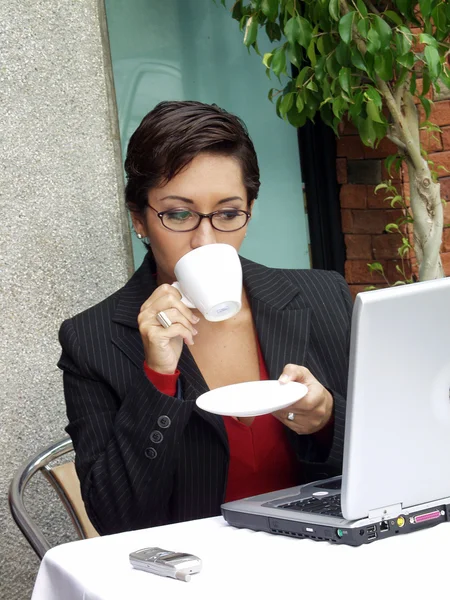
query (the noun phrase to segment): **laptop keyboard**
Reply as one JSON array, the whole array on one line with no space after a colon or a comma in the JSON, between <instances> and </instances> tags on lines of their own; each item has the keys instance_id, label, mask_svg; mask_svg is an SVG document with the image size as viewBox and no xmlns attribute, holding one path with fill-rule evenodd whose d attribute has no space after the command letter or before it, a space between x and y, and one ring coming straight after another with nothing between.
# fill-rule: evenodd
<instances>
[{"instance_id":1,"label":"laptop keyboard","mask_svg":"<svg viewBox=\"0 0 450 600\"><path fill-rule=\"evenodd\" d=\"M343 516L341 510L341 495L339 494L319 497L313 497L277 506L277 508L283 508L303 512L326 515L341 517Z\"/></svg>"}]
</instances>

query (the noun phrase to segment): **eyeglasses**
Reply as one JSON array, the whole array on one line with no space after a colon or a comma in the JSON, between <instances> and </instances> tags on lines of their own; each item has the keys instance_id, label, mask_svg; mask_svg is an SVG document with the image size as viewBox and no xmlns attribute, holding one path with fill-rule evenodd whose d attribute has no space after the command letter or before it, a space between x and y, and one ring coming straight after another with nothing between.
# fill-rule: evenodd
<instances>
[{"instance_id":1,"label":"eyeglasses","mask_svg":"<svg viewBox=\"0 0 450 600\"><path fill-rule=\"evenodd\" d=\"M180 208L159 212L148 203L149 208L156 212L161 221L162 225L168 230L176 232L187 232L192 231L199 227L202 219L208 218L213 228L218 231L225 232L234 232L244 227L247 223L252 213L243 210L233 209L228 209L218 210L208 214L204 214L193 210Z\"/></svg>"}]
</instances>

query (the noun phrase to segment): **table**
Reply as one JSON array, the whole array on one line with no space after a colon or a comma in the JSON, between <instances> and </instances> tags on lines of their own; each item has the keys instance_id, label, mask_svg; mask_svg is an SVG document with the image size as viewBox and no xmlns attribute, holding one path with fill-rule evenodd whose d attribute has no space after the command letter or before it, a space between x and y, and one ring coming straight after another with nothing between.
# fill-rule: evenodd
<instances>
[{"instance_id":1,"label":"table","mask_svg":"<svg viewBox=\"0 0 450 600\"><path fill-rule=\"evenodd\" d=\"M450 569L448 559L450 547L450 524L446 523L433 528L375 542L358 548L279 536L230 527L221 517L212 518L74 542L55 547L48 551L41 564L31 600L127 600L179 598L191 600L241 599L286 600L290 598L314 600L381 598L385 600L448 598L450 594ZM132 568L128 558L129 552L147 546L155 546L196 554L203 560L203 570L188 583L143 572Z\"/></svg>"}]
</instances>

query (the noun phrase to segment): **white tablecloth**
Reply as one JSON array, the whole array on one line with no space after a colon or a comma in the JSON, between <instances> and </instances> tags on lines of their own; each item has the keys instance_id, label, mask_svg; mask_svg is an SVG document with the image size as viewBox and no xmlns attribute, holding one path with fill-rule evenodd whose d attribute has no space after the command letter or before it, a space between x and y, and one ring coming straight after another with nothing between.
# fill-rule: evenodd
<instances>
[{"instance_id":1,"label":"white tablecloth","mask_svg":"<svg viewBox=\"0 0 450 600\"><path fill-rule=\"evenodd\" d=\"M42 560L31 600L109 600L172 599L213 600L225 598L229 600L254 599L287 600L291 598L314 600L352 600L370 598L405 600L418 599L450 598L450 524L442 524L437 527L380 541L357 548L285 537L233 528L219 517L69 543L51 549ZM203 560L203 569L187 583L135 570L129 563L128 555L131 551L148 546L154 546L196 554Z\"/></svg>"}]
</instances>

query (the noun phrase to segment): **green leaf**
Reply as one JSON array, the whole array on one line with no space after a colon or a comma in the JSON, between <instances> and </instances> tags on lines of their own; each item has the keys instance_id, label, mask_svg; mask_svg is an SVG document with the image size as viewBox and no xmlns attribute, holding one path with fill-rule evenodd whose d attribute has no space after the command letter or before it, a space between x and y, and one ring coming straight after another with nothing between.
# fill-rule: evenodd
<instances>
[{"instance_id":1,"label":"green leaf","mask_svg":"<svg viewBox=\"0 0 450 600\"><path fill-rule=\"evenodd\" d=\"M304 66L298 75L296 79L296 86L301 88L303 84L306 79L313 71L310 66Z\"/></svg>"},{"instance_id":2,"label":"green leaf","mask_svg":"<svg viewBox=\"0 0 450 600\"><path fill-rule=\"evenodd\" d=\"M377 54L375 57L375 71L378 76L385 81L390 81L393 77L393 57L392 53L389 49L388 51L382 54Z\"/></svg>"},{"instance_id":3,"label":"green leaf","mask_svg":"<svg viewBox=\"0 0 450 600\"><path fill-rule=\"evenodd\" d=\"M404 55L409 52L412 46L413 40L413 35L411 31L407 27L401 26L398 33L396 34L395 39L397 50L399 55Z\"/></svg>"},{"instance_id":4,"label":"green leaf","mask_svg":"<svg viewBox=\"0 0 450 600\"><path fill-rule=\"evenodd\" d=\"M363 0L357 0L357 6L358 10L363 18L366 18L368 15L368 11L366 6Z\"/></svg>"},{"instance_id":5,"label":"green leaf","mask_svg":"<svg viewBox=\"0 0 450 600\"><path fill-rule=\"evenodd\" d=\"M351 95L351 72L350 68L345 67L340 70L339 75L339 82L341 86L341 87L347 94Z\"/></svg>"},{"instance_id":6,"label":"green leaf","mask_svg":"<svg viewBox=\"0 0 450 600\"><path fill-rule=\"evenodd\" d=\"M399 231L399 229L398 225L394 223L391 223L386 225L385 229L388 233L392 233L394 231Z\"/></svg>"},{"instance_id":7,"label":"green leaf","mask_svg":"<svg viewBox=\"0 0 450 600\"><path fill-rule=\"evenodd\" d=\"M278 0L261 0L261 10L264 15L271 21L275 21L278 14Z\"/></svg>"},{"instance_id":8,"label":"green leaf","mask_svg":"<svg viewBox=\"0 0 450 600\"><path fill-rule=\"evenodd\" d=\"M338 77L339 72L340 68L339 62L337 60L335 51L327 57L326 62L326 68L331 77L335 78Z\"/></svg>"},{"instance_id":9,"label":"green leaf","mask_svg":"<svg viewBox=\"0 0 450 600\"><path fill-rule=\"evenodd\" d=\"M429 92L431 85L431 80L429 70L426 68L423 69L422 86L422 95L427 96L425 95Z\"/></svg>"},{"instance_id":10,"label":"green leaf","mask_svg":"<svg viewBox=\"0 0 450 600\"><path fill-rule=\"evenodd\" d=\"M273 102L273 98L274 92L278 91L274 88L271 88L268 93L268 98L270 102Z\"/></svg>"},{"instance_id":11,"label":"green leaf","mask_svg":"<svg viewBox=\"0 0 450 600\"><path fill-rule=\"evenodd\" d=\"M373 121L369 116L366 120L361 118L358 124L358 129L362 140L365 145L373 148L376 140L376 135L375 130L373 125Z\"/></svg>"},{"instance_id":12,"label":"green leaf","mask_svg":"<svg viewBox=\"0 0 450 600\"><path fill-rule=\"evenodd\" d=\"M279 111L283 118L285 117L287 113L292 107L294 103L294 98L295 94L292 92L290 92L283 96L283 97L280 104Z\"/></svg>"},{"instance_id":13,"label":"green leaf","mask_svg":"<svg viewBox=\"0 0 450 600\"><path fill-rule=\"evenodd\" d=\"M248 20L245 28L244 39L244 44L248 47L255 43L257 38L258 28L258 23L256 19L255 20L252 15Z\"/></svg>"},{"instance_id":14,"label":"green leaf","mask_svg":"<svg viewBox=\"0 0 450 600\"><path fill-rule=\"evenodd\" d=\"M337 96L339 97L334 98L332 103L332 107L333 113L338 119L340 119L347 108L347 103L341 96Z\"/></svg>"},{"instance_id":15,"label":"green leaf","mask_svg":"<svg viewBox=\"0 0 450 600\"><path fill-rule=\"evenodd\" d=\"M352 27L355 15L355 11L351 11L345 15L340 19L339 24L339 34L341 38L344 43L349 44L352 39Z\"/></svg>"},{"instance_id":16,"label":"green leaf","mask_svg":"<svg viewBox=\"0 0 450 600\"><path fill-rule=\"evenodd\" d=\"M303 111L304 107L304 102L302 97L299 93L297 96L296 103L296 107L298 112L300 113Z\"/></svg>"},{"instance_id":17,"label":"green leaf","mask_svg":"<svg viewBox=\"0 0 450 600\"><path fill-rule=\"evenodd\" d=\"M313 38L307 50L307 56L309 59L312 67L315 68L317 63L317 59L315 51L315 43Z\"/></svg>"},{"instance_id":18,"label":"green leaf","mask_svg":"<svg viewBox=\"0 0 450 600\"><path fill-rule=\"evenodd\" d=\"M284 30L286 37L291 44L297 42L306 49L309 47L312 36L312 26L307 20L300 16L296 16L289 19L286 24Z\"/></svg>"},{"instance_id":19,"label":"green leaf","mask_svg":"<svg viewBox=\"0 0 450 600\"><path fill-rule=\"evenodd\" d=\"M374 21L374 27L379 36L381 45L381 50L384 51L389 48L392 37L392 30L390 26L382 18L375 14Z\"/></svg>"},{"instance_id":20,"label":"green leaf","mask_svg":"<svg viewBox=\"0 0 450 600\"><path fill-rule=\"evenodd\" d=\"M306 121L307 116L303 113L301 114L297 111L296 106L293 106L288 112L286 116L288 120L291 125L297 128L303 127Z\"/></svg>"},{"instance_id":21,"label":"green leaf","mask_svg":"<svg viewBox=\"0 0 450 600\"><path fill-rule=\"evenodd\" d=\"M413 68L415 60L414 54L412 52L408 52L406 55L402 56L397 56L397 62L401 65L405 67L409 70Z\"/></svg>"},{"instance_id":22,"label":"green leaf","mask_svg":"<svg viewBox=\"0 0 450 600\"><path fill-rule=\"evenodd\" d=\"M426 46L424 53L425 59L428 65L429 72L432 79L437 79L441 72L441 65L439 53L437 49L431 46Z\"/></svg>"},{"instance_id":23,"label":"green leaf","mask_svg":"<svg viewBox=\"0 0 450 600\"><path fill-rule=\"evenodd\" d=\"M354 47L351 47L351 61L354 66L361 70L367 71L367 68L362 55L356 46L352 46Z\"/></svg>"},{"instance_id":24,"label":"green leaf","mask_svg":"<svg viewBox=\"0 0 450 600\"><path fill-rule=\"evenodd\" d=\"M368 38L367 51L371 54L376 55L380 49L381 47L381 41L379 35L376 30L371 28L368 33L367 40Z\"/></svg>"},{"instance_id":25,"label":"green leaf","mask_svg":"<svg viewBox=\"0 0 450 600\"><path fill-rule=\"evenodd\" d=\"M267 68L269 68L273 57L273 54L271 53L265 53L263 57L263 65Z\"/></svg>"},{"instance_id":26,"label":"green leaf","mask_svg":"<svg viewBox=\"0 0 450 600\"><path fill-rule=\"evenodd\" d=\"M433 0L419 0L420 11L423 17L428 18L431 16L432 7L433 3Z\"/></svg>"},{"instance_id":27,"label":"green leaf","mask_svg":"<svg viewBox=\"0 0 450 600\"><path fill-rule=\"evenodd\" d=\"M395 12L391 10L386 10L383 14L387 17L397 25L399 26L403 25L403 22L400 16Z\"/></svg>"},{"instance_id":28,"label":"green leaf","mask_svg":"<svg viewBox=\"0 0 450 600\"><path fill-rule=\"evenodd\" d=\"M359 20L357 25L357 29L361 36L365 39L367 39L368 34L369 30L369 26L370 24L369 19L363 19Z\"/></svg>"},{"instance_id":29,"label":"green leaf","mask_svg":"<svg viewBox=\"0 0 450 600\"><path fill-rule=\"evenodd\" d=\"M421 95L420 94L419 99L424 109L425 113L427 119L429 119L431 112L431 102L425 97Z\"/></svg>"},{"instance_id":30,"label":"green leaf","mask_svg":"<svg viewBox=\"0 0 450 600\"><path fill-rule=\"evenodd\" d=\"M428 34L424 33L421 33L419 37L420 42L424 44L429 45L437 49L438 47L438 43L436 39L432 36Z\"/></svg>"},{"instance_id":31,"label":"green leaf","mask_svg":"<svg viewBox=\"0 0 450 600\"><path fill-rule=\"evenodd\" d=\"M319 91L317 86L315 82L311 80L306 86L306 88L312 91L317 92Z\"/></svg>"},{"instance_id":32,"label":"green leaf","mask_svg":"<svg viewBox=\"0 0 450 600\"><path fill-rule=\"evenodd\" d=\"M271 67L274 73L279 77L281 73L286 72L286 59L284 47L280 47L275 49L273 53L273 59L272 57Z\"/></svg>"},{"instance_id":33,"label":"green leaf","mask_svg":"<svg viewBox=\"0 0 450 600\"><path fill-rule=\"evenodd\" d=\"M379 108L377 107L373 101L369 100L366 104L366 108L367 114L370 119L375 122L381 123L385 122L381 119Z\"/></svg>"},{"instance_id":34,"label":"green leaf","mask_svg":"<svg viewBox=\"0 0 450 600\"><path fill-rule=\"evenodd\" d=\"M375 263L368 263L367 265L371 273L375 271L376 272L380 272L378 273L384 274L384 269L381 263L377 262L373 262Z\"/></svg>"},{"instance_id":35,"label":"green leaf","mask_svg":"<svg viewBox=\"0 0 450 600\"><path fill-rule=\"evenodd\" d=\"M349 66L350 62L350 50L348 45L346 45L342 40L338 45L336 49L336 58L338 62L341 66Z\"/></svg>"},{"instance_id":36,"label":"green leaf","mask_svg":"<svg viewBox=\"0 0 450 600\"><path fill-rule=\"evenodd\" d=\"M340 17L340 15L339 0L330 0L329 8L329 12L331 17L334 21L339 21Z\"/></svg>"},{"instance_id":37,"label":"green leaf","mask_svg":"<svg viewBox=\"0 0 450 600\"><path fill-rule=\"evenodd\" d=\"M387 184L383 182L383 183L378 184L375 188L374 191L375 195L379 190L383 189L387 189L389 187L388 184Z\"/></svg>"},{"instance_id":38,"label":"green leaf","mask_svg":"<svg viewBox=\"0 0 450 600\"><path fill-rule=\"evenodd\" d=\"M377 108L381 109L382 107L382 98L380 94L374 87L370 86L369 85L365 91L365 94L369 100L373 102Z\"/></svg>"}]
</instances>

